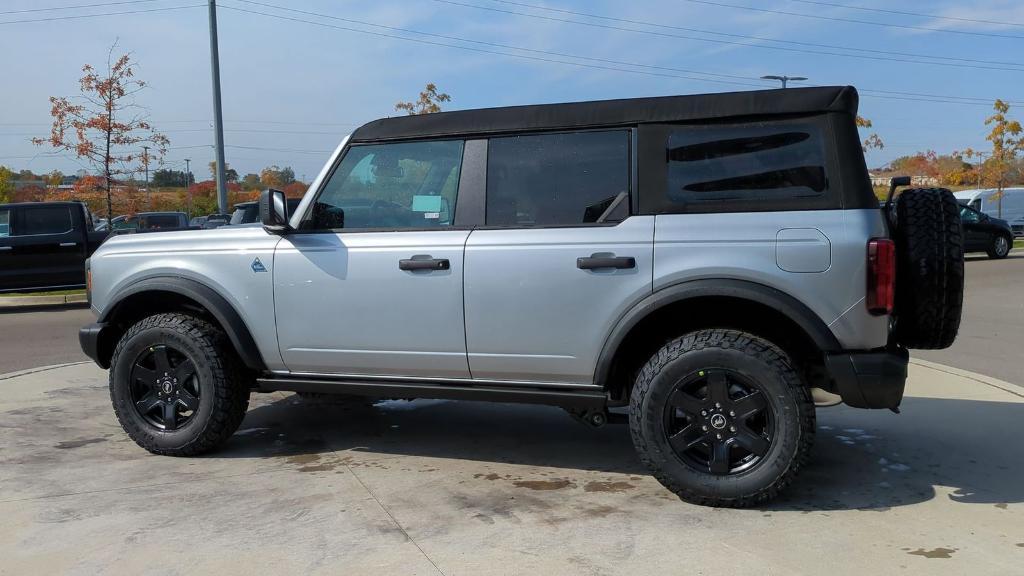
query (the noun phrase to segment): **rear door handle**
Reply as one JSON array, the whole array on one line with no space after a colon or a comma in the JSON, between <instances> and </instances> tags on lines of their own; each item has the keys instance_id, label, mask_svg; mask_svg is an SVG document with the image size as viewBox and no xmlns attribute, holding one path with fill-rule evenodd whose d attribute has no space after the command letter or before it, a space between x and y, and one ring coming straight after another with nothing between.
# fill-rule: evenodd
<instances>
[{"instance_id":1,"label":"rear door handle","mask_svg":"<svg viewBox=\"0 0 1024 576\"><path fill-rule=\"evenodd\" d=\"M77 243L73 242L63 242L58 245L61 247L72 247L77 245Z\"/></svg>"},{"instance_id":2,"label":"rear door handle","mask_svg":"<svg viewBox=\"0 0 1024 576\"><path fill-rule=\"evenodd\" d=\"M416 257L409 259L401 259L399 262L399 269L407 271L424 270L446 270L450 269L450 263L448 259L444 258L439 258L423 257L417 258Z\"/></svg>"},{"instance_id":3,"label":"rear door handle","mask_svg":"<svg viewBox=\"0 0 1024 576\"><path fill-rule=\"evenodd\" d=\"M0 246L0 251L6 251L11 250L14 248L11 246Z\"/></svg>"},{"instance_id":4,"label":"rear door handle","mask_svg":"<svg viewBox=\"0 0 1024 576\"><path fill-rule=\"evenodd\" d=\"M634 257L621 257L609 256L605 257L591 256L589 257L581 257L577 258L577 267L584 270L603 269L631 269L636 267L636 262Z\"/></svg>"}]
</instances>

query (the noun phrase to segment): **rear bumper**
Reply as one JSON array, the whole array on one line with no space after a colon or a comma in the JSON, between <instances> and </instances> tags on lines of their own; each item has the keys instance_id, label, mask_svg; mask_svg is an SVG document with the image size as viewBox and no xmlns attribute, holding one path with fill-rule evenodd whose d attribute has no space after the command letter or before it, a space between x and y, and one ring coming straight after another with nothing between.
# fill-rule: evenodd
<instances>
[{"instance_id":1,"label":"rear bumper","mask_svg":"<svg viewBox=\"0 0 1024 576\"><path fill-rule=\"evenodd\" d=\"M105 323L92 323L82 327L79 331L79 340L82 351L102 368L106 369L109 368L109 361L104 361L104 358L109 359L109 355L104 354L100 347L105 341L103 338L103 333L109 326Z\"/></svg>"},{"instance_id":2,"label":"rear bumper","mask_svg":"<svg viewBox=\"0 0 1024 576\"><path fill-rule=\"evenodd\" d=\"M909 354L906 348L898 347L890 350L871 352L844 352L826 356L826 366L835 384L835 392L841 396L845 404L858 408L883 408L896 409L900 404L904 392L909 361Z\"/></svg>"}]
</instances>

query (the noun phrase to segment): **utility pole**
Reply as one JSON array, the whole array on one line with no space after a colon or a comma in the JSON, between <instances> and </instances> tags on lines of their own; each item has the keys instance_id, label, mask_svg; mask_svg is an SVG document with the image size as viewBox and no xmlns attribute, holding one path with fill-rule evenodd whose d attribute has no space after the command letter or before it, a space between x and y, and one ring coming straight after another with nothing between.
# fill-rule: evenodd
<instances>
[{"instance_id":1,"label":"utility pole","mask_svg":"<svg viewBox=\"0 0 1024 576\"><path fill-rule=\"evenodd\" d=\"M783 89L787 88L788 81L801 81L806 80L809 78L798 76L792 76L767 75L761 77L761 79L770 80L777 80L781 82L781 86Z\"/></svg>"},{"instance_id":2,"label":"utility pole","mask_svg":"<svg viewBox=\"0 0 1024 576\"><path fill-rule=\"evenodd\" d=\"M225 177L225 159L221 100L218 45L216 15L216 0L208 0L212 82L213 92L214 118L216 161L216 181L219 213L227 213L227 195Z\"/></svg>"},{"instance_id":3,"label":"utility pole","mask_svg":"<svg viewBox=\"0 0 1024 576\"><path fill-rule=\"evenodd\" d=\"M149 159L148 154L149 146L143 146L143 163L145 171L145 181L147 200L147 205L149 209L152 209L151 195L149 187L149 178L148 163Z\"/></svg>"},{"instance_id":4,"label":"utility pole","mask_svg":"<svg viewBox=\"0 0 1024 576\"><path fill-rule=\"evenodd\" d=\"M190 187L190 159L187 158L184 160L186 164L185 176L185 186L187 194L187 210L189 219L191 220L192 200L192 195Z\"/></svg>"}]
</instances>

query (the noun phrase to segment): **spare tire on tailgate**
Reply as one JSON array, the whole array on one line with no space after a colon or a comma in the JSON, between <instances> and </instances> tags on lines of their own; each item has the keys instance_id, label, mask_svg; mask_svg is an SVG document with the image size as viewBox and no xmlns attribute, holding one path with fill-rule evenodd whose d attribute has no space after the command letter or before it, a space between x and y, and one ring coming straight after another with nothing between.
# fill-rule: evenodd
<instances>
[{"instance_id":1,"label":"spare tire on tailgate","mask_svg":"<svg viewBox=\"0 0 1024 576\"><path fill-rule=\"evenodd\" d=\"M960 206L950 191L943 188L906 189L895 200L895 229L893 234L896 245L896 281L894 334L897 342L908 348L921 349L941 349L949 347L954 341L960 324L964 283L963 234L960 216Z\"/></svg>"}]
</instances>

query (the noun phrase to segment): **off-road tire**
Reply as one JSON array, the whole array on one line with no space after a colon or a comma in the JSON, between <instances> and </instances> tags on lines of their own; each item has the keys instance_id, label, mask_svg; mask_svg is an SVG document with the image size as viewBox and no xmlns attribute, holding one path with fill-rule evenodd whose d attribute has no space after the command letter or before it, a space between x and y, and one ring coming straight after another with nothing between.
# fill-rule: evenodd
<instances>
[{"instance_id":1,"label":"off-road tire","mask_svg":"<svg viewBox=\"0 0 1024 576\"><path fill-rule=\"evenodd\" d=\"M995 235L990 246L987 251L987 254L990 259L1002 259L1007 257L1013 245L1013 237L1002 235ZM1006 242L1003 245L999 244L1000 239Z\"/></svg>"},{"instance_id":2,"label":"off-road tire","mask_svg":"<svg viewBox=\"0 0 1024 576\"><path fill-rule=\"evenodd\" d=\"M116 416L123 428L138 445L154 454L174 456L194 456L209 452L221 446L238 428L246 414L250 389L249 377L225 333L213 324L191 315L178 313L161 313L143 319L129 328L119 341L113 353L109 375L110 396ZM139 354L149 347L162 344L175 346L194 362L200 388L199 407L190 423L176 430L161 430L147 423L135 410L129 388L131 368Z\"/></svg>"},{"instance_id":3,"label":"off-road tire","mask_svg":"<svg viewBox=\"0 0 1024 576\"><path fill-rule=\"evenodd\" d=\"M735 508L755 506L771 500L791 482L809 457L815 434L815 411L809 391L783 351L768 341L744 332L722 329L708 329L687 334L671 341L659 350L641 369L631 394L629 423L634 446L641 460L661 483L683 500L698 505ZM761 388L774 412L774 437L767 453L756 467L739 473L723 476L697 470L683 461L668 443L663 416L666 403L680 378L694 370L721 368L742 371Z\"/></svg>"},{"instance_id":4,"label":"off-road tire","mask_svg":"<svg viewBox=\"0 0 1024 576\"><path fill-rule=\"evenodd\" d=\"M897 342L910 349L941 349L949 347L955 339L960 325L964 284L963 231L959 213L960 206L950 191L942 188L906 189L895 200L896 222L894 233L897 260L894 335Z\"/></svg>"}]
</instances>

